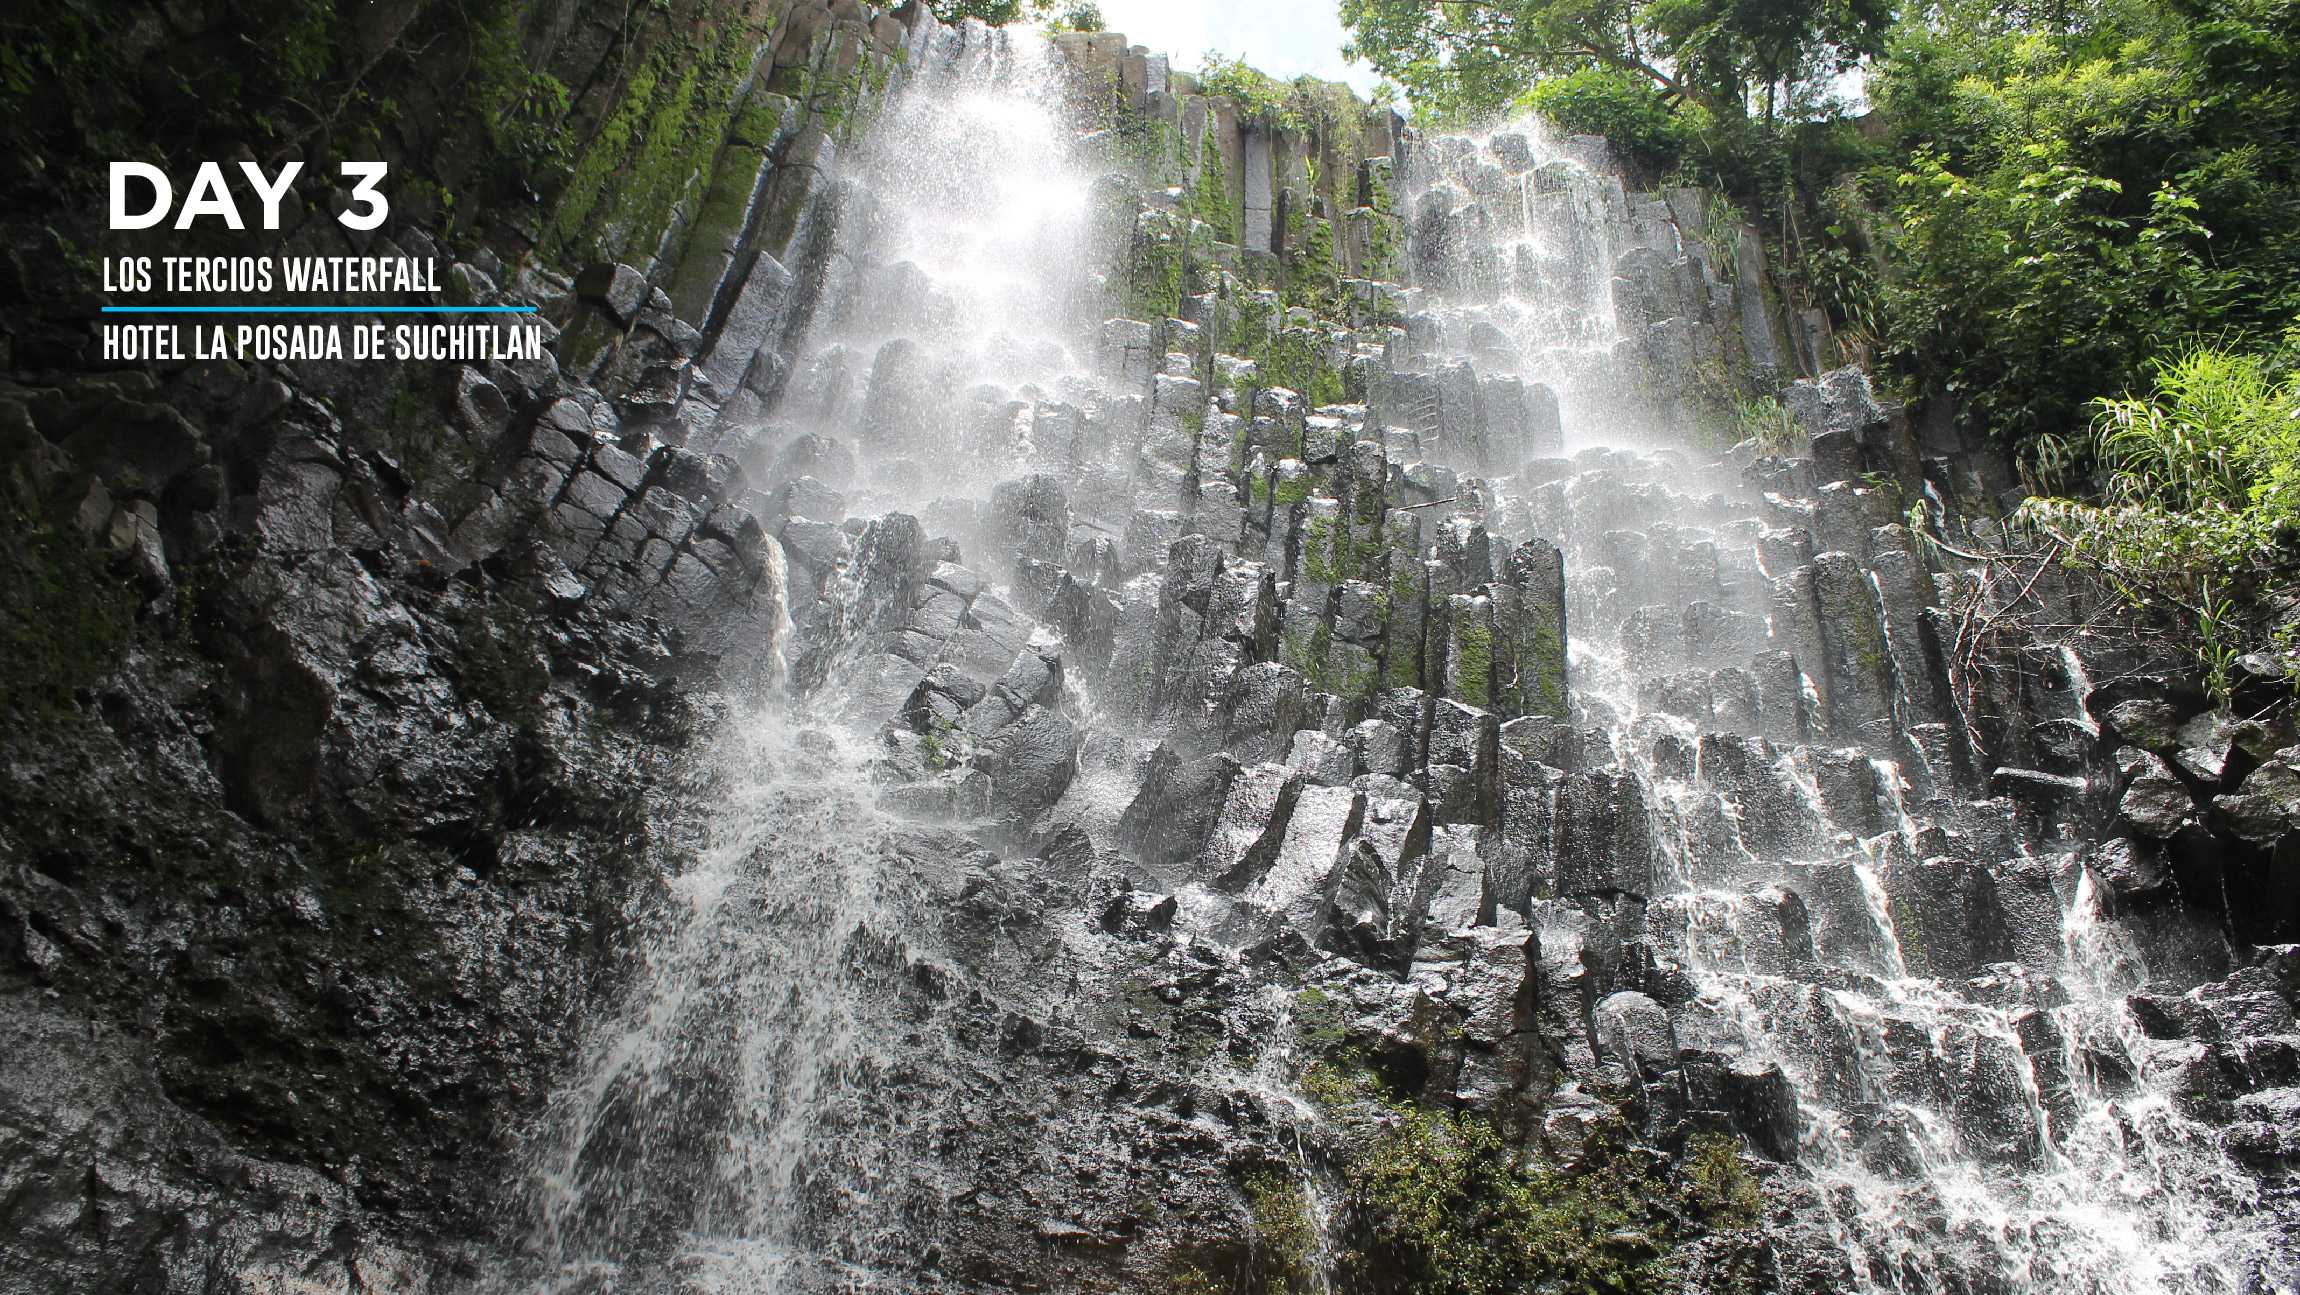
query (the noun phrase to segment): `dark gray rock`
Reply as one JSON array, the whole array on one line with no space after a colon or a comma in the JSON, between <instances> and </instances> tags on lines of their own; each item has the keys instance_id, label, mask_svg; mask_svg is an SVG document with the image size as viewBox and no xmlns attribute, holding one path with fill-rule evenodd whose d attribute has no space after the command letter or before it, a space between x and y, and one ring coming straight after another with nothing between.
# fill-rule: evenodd
<instances>
[{"instance_id":1,"label":"dark gray rock","mask_svg":"<svg viewBox=\"0 0 2300 1295\"><path fill-rule=\"evenodd\" d=\"M2196 807L2187 789L2161 760L2144 752L2138 752L2140 759L2133 762L2135 770L2118 801L2119 817L2136 832L2157 840L2169 839L2190 821Z\"/></svg>"},{"instance_id":2,"label":"dark gray rock","mask_svg":"<svg viewBox=\"0 0 2300 1295\"><path fill-rule=\"evenodd\" d=\"M2179 714L2168 702L2155 698L2136 698L2120 702L2108 708L2101 718L2116 734L2128 743L2159 754L2168 754L2176 748L2179 729Z\"/></svg>"},{"instance_id":3,"label":"dark gray rock","mask_svg":"<svg viewBox=\"0 0 2300 1295\"><path fill-rule=\"evenodd\" d=\"M2262 764L2246 776L2237 793L2220 795L2213 804L2237 839L2256 845L2271 846L2300 828L2300 773L2281 761Z\"/></svg>"},{"instance_id":4,"label":"dark gray rock","mask_svg":"<svg viewBox=\"0 0 2300 1295\"><path fill-rule=\"evenodd\" d=\"M1650 894L1653 887L1651 825L1647 817L1641 786L1631 774L1608 770L1570 775L1558 793L1557 854L1559 894L1566 895Z\"/></svg>"},{"instance_id":5,"label":"dark gray rock","mask_svg":"<svg viewBox=\"0 0 2300 1295\"><path fill-rule=\"evenodd\" d=\"M629 328L636 320L647 297L648 287L645 277L628 265L602 263L590 266L577 275L574 284L577 297L604 310L618 328Z\"/></svg>"}]
</instances>

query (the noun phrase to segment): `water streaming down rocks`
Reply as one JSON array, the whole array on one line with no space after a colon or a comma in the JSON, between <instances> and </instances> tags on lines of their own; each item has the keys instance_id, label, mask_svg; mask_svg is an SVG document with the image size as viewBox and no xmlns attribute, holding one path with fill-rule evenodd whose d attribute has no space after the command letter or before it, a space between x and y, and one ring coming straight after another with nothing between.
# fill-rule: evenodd
<instances>
[{"instance_id":1,"label":"water streaming down rocks","mask_svg":"<svg viewBox=\"0 0 2300 1295\"><path fill-rule=\"evenodd\" d=\"M2155 1291L2289 1289L2294 1278L2289 1214L2272 1208L2208 1120L2192 1047L2144 1038L2123 998L2153 983L2185 987L2198 973L2176 945L2153 957L2104 914L2100 882L2080 853L2094 821L2076 804L2015 804L2018 771L1997 769L1998 796L1983 795L1984 769L2011 753L1986 749L1952 696L1944 606L1959 577L1933 573L1902 502L1951 487L1938 465L1893 461L1914 448L1853 370L1800 390L1812 453L1788 460L1688 455L1666 393L1698 366L1776 362L1717 263L1717 244L1749 246L1740 229L1715 229L1693 195L1638 196L1575 161L1594 141L1552 146L1536 131L1432 143L1417 174L1420 270L1439 290L1407 326L1440 365L1480 353L1496 368L1559 381L1581 452L1497 482L1493 525L1519 524L1565 548L1580 766L1563 772L1563 798L1594 784L1614 839L1604 879L1575 878L1572 843L1559 847L1563 887L1607 892L1643 910L1621 934L1656 961L1596 1006L1627 1038L1638 1085L1657 1106L1721 1101L1760 1148L1811 1171L1816 1208L1846 1252L1845 1289ZM1611 319L1582 320L1575 352L1544 315L1563 248L1613 261ZM2041 724L2097 729L2076 652L2042 662ZM2242 1015L2261 986L2293 974L2288 950L2201 994Z\"/></svg>"},{"instance_id":2,"label":"water streaming down rocks","mask_svg":"<svg viewBox=\"0 0 2300 1295\"><path fill-rule=\"evenodd\" d=\"M540 60L579 85L577 178L631 177L448 231L395 221L373 249L442 257L455 301L542 305L550 356L450 371L210 366L154 375L50 370L84 320L18 334L0 410L12 474L134 611L129 645L0 762L0 957L22 985L0 1005L5 1290L886 1291L1390 1289L1362 1159L1409 1106L1463 1113L1562 1183L1628 1157L1657 1174L1656 1234L1686 1291L2270 1291L2294 1287L2295 953L2300 751L2289 728L2223 714L2109 637L2060 573L1994 559L2005 465L1936 407L1896 410L1834 361L1824 316L1784 307L1759 235L1699 190L1636 191L1594 141L1524 129L1433 139L1355 103L1258 118L1112 35L1012 36L842 1L777 0L756 29L672 0L602 44L580 20L537 33ZM672 79L606 75L693 52L724 37L678 137L600 129ZM1762 1186L1756 1219L1670 1221L1696 1146ZM1793 430L1727 450L1722 401L1790 378ZM291 211L294 249L351 254L340 226ZM475 243L599 259L570 278ZM45 260L11 244L0 269L25 284Z\"/></svg>"},{"instance_id":3,"label":"water streaming down rocks","mask_svg":"<svg viewBox=\"0 0 2300 1295\"><path fill-rule=\"evenodd\" d=\"M1287 140L1169 86L1161 59L927 23L919 79L883 111L821 223L828 267L781 381L717 445L765 487L789 576L791 694L730 733L718 843L684 878L628 1006L558 1102L532 1157L542 1289L1009 1289L1016 1280L1121 1289L1254 1264L1238 1182L1271 1173L1324 1189L1345 1140L1300 1093L1293 988L1336 1006L1324 1040L1404 1096L1482 1114L1545 1159L1568 1163L1606 1126L1669 1149L1694 1129L1733 1129L1768 1170L1762 1285L1786 1291L2291 1291L2294 1213L2273 1171L2293 1080L2291 947L2234 954L2207 905L2161 902L2145 843L2095 844L2110 768L2080 645L1999 654L1980 688L1951 615L1973 580L1936 546L1987 539L1987 460L1881 404L1853 369L1790 388L1794 444L1705 450L1715 387L1808 370L1821 339L1770 301L1759 240L1695 191L1630 192L1595 141L1525 129L1427 140L1387 125L1387 154L1350 159L1358 208L1342 212L1331 140ZM1102 139L1076 128L1077 83L1108 58L1134 108L1171 131L1182 187L1137 191L1095 169ZM1241 247L1208 244L1189 194L1234 155ZM1332 319L1277 290L1345 225ZM1171 319L1101 319L1127 284L1184 284ZM1339 385L1322 405L1263 376L1303 352Z\"/></svg>"}]
</instances>

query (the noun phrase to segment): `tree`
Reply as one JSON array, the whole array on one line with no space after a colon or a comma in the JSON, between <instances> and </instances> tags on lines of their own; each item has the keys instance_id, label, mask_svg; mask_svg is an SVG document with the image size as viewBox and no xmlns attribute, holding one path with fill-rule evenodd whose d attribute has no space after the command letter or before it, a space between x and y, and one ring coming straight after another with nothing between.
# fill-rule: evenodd
<instances>
[{"instance_id":1,"label":"tree","mask_svg":"<svg viewBox=\"0 0 2300 1295\"><path fill-rule=\"evenodd\" d=\"M970 18L977 18L992 26L1002 26L1029 18L1044 20L1050 29L1060 31L1099 31L1105 29L1105 20L1098 6L1091 0L998 0L928 0L928 7L940 22L951 24Z\"/></svg>"},{"instance_id":2,"label":"tree","mask_svg":"<svg viewBox=\"0 0 2300 1295\"><path fill-rule=\"evenodd\" d=\"M1805 78L1838 72L1879 51L1893 17L1889 0L1342 0L1341 14L1353 37L1344 52L1397 81L1439 117L1475 116L1507 105L1537 80L1594 66L1639 77L1675 101L1693 99L1716 112L1739 116L1748 111L1753 91L1760 91L1764 115L1772 119L1781 89Z\"/></svg>"},{"instance_id":3,"label":"tree","mask_svg":"<svg viewBox=\"0 0 2300 1295\"><path fill-rule=\"evenodd\" d=\"M1076 0L1057 9L1048 21L1049 30L1079 32L1097 32L1107 30L1107 22L1098 5L1091 0Z\"/></svg>"},{"instance_id":4,"label":"tree","mask_svg":"<svg viewBox=\"0 0 2300 1295\"><path fill-rule=\"evenodd\" d=\"M2045 18L2014 18L1973 0L1904 24L1870 86L1903 157L1875 185L1894 235L1886 246L1886 356L1918 390L1953 393L1967 423L2030 451L2078 436L2093 398L2148 388L2158 362L2200 336L2247 349L2267 347L2300 312L2300 133L2290 69L2300 62L2300 6L2289 0L2224 0L2207 13L2189 0L2109 0Z\"/></svg>"},{"instance_id":5,"label":"tree","mask_svg":"<svg viewBox=\"0 0 2300 1295\"><path fill-rule=\"evenodd\" d=\"M938 20L945 24L954 24L969 18L977 18L992 26L1002 26L1021 18L1026 10L1023 0L928 0L928 7Z\"/></svg>"}]
</instances>

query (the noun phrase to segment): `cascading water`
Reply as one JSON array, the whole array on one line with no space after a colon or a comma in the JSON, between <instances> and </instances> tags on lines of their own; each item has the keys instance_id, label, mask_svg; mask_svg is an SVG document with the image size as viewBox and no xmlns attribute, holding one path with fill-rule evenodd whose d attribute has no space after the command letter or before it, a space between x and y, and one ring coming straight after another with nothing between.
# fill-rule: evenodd
<instances>
[{"instance_id":1,"label":"cascading water","mask_svg":"<svg viewBox=\"0 0 2300 1295\"><path fill-rule=\"evenodd\" d=\"M1712 376L1783 361L1767 325L1756 240L1685 192L1641 199L1605 170L1602 143L1527 130L1399 143L1408 285L1358 283L1311 313L1261 285L1299 270L1310 165L1232 119L1248 248L1215 254L1184 212L1231 200L1100 175L1116 154L1075 111L1116 84L1027 35L940 28L841 164L835 204L809 214L821 286L765 418L724 437L770 502L788 616L784 690L725 722L710 840L670 890L629 995L603 1022L525 1154L529 1262L491 1291L1203 1289L1222 1280L1321 1289L1352 1263L1336 1151L1393 1114L1352 1104L1376 1088L1489 1116L1546 1158L1642 1106L1654 1146L1681 1146L1695 1116L1798 1168L1776 1180L1829 1250L1795 1291L2196 1293L2292 1290L2267 1205L2163 1076L2199 1060L2137 1030L2122 995L2161 978L2105 906L2069 835L1977 790L1978 724L1947 689L1934 576L1881 483L1688 447ZM1142 67L1153 166L1211 188L1219 112L1181 108ZM1157 252L1198 258L1169 320L1106 320L1125 275ZM1297 371L1310 355L1353 402L1321 405L1267 382L1242 349ZM1257 1250L1261 1209L1280 1212L1293 1254ZM1375 212L1359 212L1357 261L1378 269ZM1311 1064L1349 1071L1313 1102L1299 1089ZM2061 654L2059 687L2082 689L2080 660Z\"/></svg>"},{"instance_id":2,"label":"cascading water","mask_svg":"<svg viewBox=\"0 0 2300 1295\"><path fill-rule=\"evenodd\" d=\"M920 1151L936 1127L933 1106L895 1100L869 1040L888 1026L888 1004L859 991L858 965L901 951L909 935L898 898L915 863L897 824L872 797L865 761L843 734L790 728L788 716L770 709L727 725L731 737L717 781L728 797L709 846L690 871L676 878L629 1006L596 1044L579 1078L554 1104L552 1125L531 1154L544 1290L738 1290L793 1288L822 1270L866 1278L880 1261L932 1236L940 1199Z\"/></svg>"},{"instance_id":3,"label":"cascading water","mask_svg":"<svg viewBox=\"0 0 2300 1295\"><path fill-rule=\"evenodd\" d=\"M1681 449L1696 425L1681 399L1700 373L1751 358L1704 351L1697 322L1743 309L1717 260L1750 243L1683 192L1641 200L1594 161L1597 140L1556 141L1532 122L1488 135L1429 141L1411 174L1415 268L1423 291L1407 331L1433 365L1464 358L1556 388L1574 460L1537 463L1499 491L1493 524L1548 536L1567 552L1574 694L1584 723L1645 790L1658 860L1649 921L1691 976L1674 1016L1678 1045L1778 1067L1793 1087L1800 1132L1793 1145L1863 1292L2030 1291L2116 1293L2292 1291L2300 1280L2247 1176L2166 1085L2193 1047L2143 1038L2123 1004L2148 978L2145 956L2101 909L2096 881L2070 850L2027 844L2007 831L2011 808L1966 789L1943 756L1962 718L1925 690L1917 663L1899 659L1930 597L1898 597L1914 549L1890 510L1844 530L1764 488L1764 464L1703 469ZM2007 912L1956 902L1986 881ZM1872 491L1827 486L1822 509Z\"/></svg>"},{"instance_id":4,"label":"cascading water","mask_svg":"<svg viewBox=\"0 0 2300 1295\"><path fill-rule=\"evenodd\" d=\"M911 1289L900 1275L931 1263L951 1189L944 1170L950 1089L933 1074L932 998L918 986L939 950L921 896L963 888L979 854L881 794L884 752L829 718L856 704L847 660L898 571L916 560L901 526L870 530L821 578L822 598L794 606L807 659L798 683L723 721L710 838L644 938L643 968L530 1145L527 1209L539 1270L499 1284L533 1290L732 1292ZM1029 423L1002 406L1008 392L1073 371L1077 338L1087 335L1090 179L1074 165L1043 45L971 24L937 34L924 69L888 100L847 169L827 284L773 430L807 486L837 502L801 502L793 515L828 518L978 495L1029 458ZM855 399L873 356L884 377ZM850 505L813 472L854 493Z\"/></svg>"}]
</instances>

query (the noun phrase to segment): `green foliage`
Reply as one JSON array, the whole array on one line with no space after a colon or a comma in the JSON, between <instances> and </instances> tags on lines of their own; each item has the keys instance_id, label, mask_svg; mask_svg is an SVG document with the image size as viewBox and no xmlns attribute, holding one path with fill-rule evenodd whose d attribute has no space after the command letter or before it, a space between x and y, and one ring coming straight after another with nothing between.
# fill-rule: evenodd
<instances>
[{"instance_id":1,"label":"green foliage","mask_svg":"<svg viewBox=\"0 0 2300 1295\"><path fill-rule=\"evenodd\" d=\"M1245 1184L1252 1222L1253 1260L1249 1276L1253 1289L1262 1295L1279 1295L1316 1290L1315 1260L1320 1234L1308 1194L1299 1182L1278 1173L1261 1173Z\"/></svg>"},{"instance_id":2,"label":"green foliage","mask_svg":"<svg viewBox=\"0 0 2300 1295\"><path fill-rule=\"evenodd\" d=\"M2300 282L2289 271L2300 251L2300 112L2290 69L2300 64L2300 7L2287 0L2234 0L2201 14L2184 0L2117 0L2030 15L1963 3L1946 6L1933 21L1903 24L1871 85L1904 160L1873 187L1897 236L1887 242L1882 318L1888 357L1919 388L1956 397L1970 422L2014 444L2078 429L2094 396L2146 385L2155 358L2202 334L2259 347L2300 310Z\"/></svg>"},{"instance_id":3,"label":"green foliage","mask_svg":"<svg viewBox=\"0 0 2300 1295\"><path fill-rule=\"evenodd\" d=\"M2193 632L2209 689L2226 698L2235 659L2249 651L2279 652L2261 595L2288 584L2300 562L2300 375L2274 357L2199 346L2157 363L2153 394L2096 400L2089 450L2105 476L2099 503L2039 497L2025 503L2019 517L2065 545L2072 561L2101 573L2139 610L2176 610ZM2300 661L2287 657L2287 670L2300 680Z\"/></svg>"},{"instance_id":4,"label":"green foliage","mask_svg":"<svg viewBox=\"0 0 2300 1295\"><path fill-rule=\"evenodd\" d=\"M1108 29L1099 5L1090 0L928 0L928 8L941 23L954 24L973 17L995 27L1028 20L1041 21L1049 31L1097 32Z\"/></svg>"},{"instance_id":5,"label":"green foliage","mask_svg":"<svg viewBox=\"0 0 2300 1295\"><path fill-rule=\"evenodd\" d=\"M558 78L527 63L520 41L516 0L500 0L492 14L475 19L472 35L472 71L474 116L499 158L525 165L554 165L565 161L565 134L559 127L570 106L569 90Z\"/></svg>"},{"instance_id":6,"label":"green foliage","mask_svg":"<svg viewBox=\"0 0 2300 1295\"><path fill-rule=\"evenodd\" d=\"M0 144L55 156L86 148L97 156L148 157L229 139L271 144L302 139L314 124L351 120L319 106L348 95L334 84L345 62L338 49L352 24L339 20L334 0L220 0L193 20L216 30L247 33L222 60L210 43L170 40L172 21L155 6L131 6L111 0L57 0L9 7L0 17ZM123 64L141 62L129 76Z\"/></svg>"},{"instance_id":7,"label":"green foliage","mask_svg":"<svg viewBox=\"0 0 2300 1295\"><path fill-rule=\"evenodd\" d=\"M1807 99L1835 73L1880 50L1892 17L1888 0L1661 0L1637 6L1591 0L1474 0L1433 6L1420 0L1342 0L1341 15L1352 36L1344 51L1406 87L1421 112L1440 121L1482 117L1514 101L1533 81L1595 67L1648 83L1671 98L1695 100L1717 114L1741 117L1755 105L1769 122L1785 102Z\"/></svg>"},{"instance_id":8,"label":"green foliage","mask_svg":"<svg viewBox=\"0 0 2300 1295\"><path fill-rule=\"evenodd\" d=\"M2112 502L2166 507L2185 512L2224 511L2235 515L2256 514L2269 527L2300 523L2300 375L2273 376L2268 357L2197 346L2157 366L2154 398L2129 397L2097 401L2098 459L2113 474L2107 493Z\"/></svg>"},{"instance_id":9,"label":"green foliage","mask_svg":"<svg viewBox=\"0 0 2300 1295\"><path fill-rule=\"evenodd\" d=\"M1763 1193L1741 1158L1738 1139L1718 1133L1695 1134L1673 1160L1626 1146L1616 1128L1602 1133L1570 1168L1530 1159L1483 1118L1386 1105L1389 1126L1351 1165L1334 1288L1373 1295L1619 1295L1676 1290L1681 1277L1680 1248L1697 1237L1718 1238L1705 1263L1713 1271L1747 1270L1762 1257L1750 1233L1763 1216Z\"/></svg>"},{"instance_id":10,"label":"green foliage","mask_svg":"<svg viewBox=\"0 0 2300 1295\"><path fill-rule=\"evenodd\" d=\"M1745 1228L1754 1226L1762 1216L1763 1193L1742 1162L1736 1140L1717 1133L1702 1133L1690 1138L1678 1170L1687 1207L1717 1228Z\"/></svg>"},{"instance_id":11,"label":"green foliage","mask_svg":"<svg viewBox=\"0 0 2300 1295\"><path fill-rule=\"evenodd\" d=\"M1002 26L1024 18L1029 9L1023 0L929 0L928 7L937 19L944 24L955 24L969 18L979 19L993 26Z\"/></svg>"},{"instance_id":12,"label":"green foliage","mask_svg":"<svg viewBox=\"0 0 2300 1295\"><path fill-rule=\"evenodd\" d=\"M1099 6L1091 0L1075 0L1054 10L1046 21L1048 31L1097 32L1107 30L1107 22Z\"/></svg>"},{"instance_id":13,"label":"green foliage","mask_svg":"<svg viewBox=\"0 0 2300 1295\"><path fill-rule=\"evenodd\" d=\"M106 51L119 37L120 14L115 6L93 0L55 0L49 4L8 11L0 23L0 91L0 119L20 130L31 114L61 106L69 116L72 104L43 104L40 97L52 90L76 97L75 87L83 85Z\"/></svg>"},{"instance_id":14,"label":"green foliage","mask_svg":"<svg viewBox=\"0 0 2300 1295\"><path fill-rule=\"evenodd\" d=\"M1343 1288L1431 1295L1497 1295L1502 1292L1645 1292L1665 1289L1670 1223L1660 1211L1668 1192L1629 1154L1599 1155L1580 1173L1520 1165L1516 1153L1482 1120L1411 1111L1374 1145L1351 1177L1349 1242L1342 1256Z\"/></svg>"},{"instance_id":15,"label":"green foliage","mask_svg":"<svg viewBox=\"0 0 2300 1295\"><path fill-rule=\"evenodd\" d=\"M1227 97L1237 105L1241 117L1284 129L1301 130L1308 124L1291 86L1267 75L1239 60L1227 58L1219 53L1208 52L1198 75L1201 94L1213 97Z\"/></svg>"},{"instance_id":16,"label":"green foliage","mask_svg":"<svg viewBox=\"0 0 2300 1295\"><path fill-rule=\"evenodd\" d=\"M2204 327L2219 311L2207 249L2212 232L2195 218L2197 202L2168 180L2148 195L2145 210L2130 214L2121 182L2023 150L2038 166L1976 180L1953 173L1939 154L1921 153L1901 175L1900 236L1892 250L1899 272L1886 288L1892 355L1928 386L1960 396L1968 417L2001 438L2016 440L2065 427L2105 377L2112 383L2132 365Z\"/></svg>"},{"instance_id":17,"label":"green foliage","mask_svg":"<svg viewBox=\"0 0 2300 1295\"><path fill-rule=\"evenodd\" d=\"M1243 119L1275 128L1298 132L1316 131L1329 137L1355 136L1360 107L1346 86L1305 75L1283 82L1240 61L1209 50L1198 73L1200 94L1230 98L1237 106Z\"/></svg>"},{"instance_id":18,"label":"green foliage","mask_svg":"<svg viewBox=\"0 0 2300 1295\"><path fill-rule=\"evenodd\" d=\"M1766 395L1754 399L1737 402L1734 413L1734 428L1737 442L1743 440L1754 441L1760 453L1773 456L1787 456L1795 453L1801 439L1801 430L1794 416L1775 395Z\"/></svg>"},{"instance_id":19,"label":"green foliage","mask_svg":"<svg viewBox=\"0 0 2300 1295\"><path fill-rule=\"evenodd\" d=\"M1652 80L1606 66L1592 65L1539 82L1517 100L1516 107L1538 113L1569 133L1603 134L1618 155L1645 174L1660 175L1678 168L1687 146L1688 123L1675 110L1667 95Z\"/></svg>"}]
</instances>

